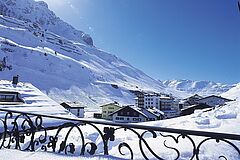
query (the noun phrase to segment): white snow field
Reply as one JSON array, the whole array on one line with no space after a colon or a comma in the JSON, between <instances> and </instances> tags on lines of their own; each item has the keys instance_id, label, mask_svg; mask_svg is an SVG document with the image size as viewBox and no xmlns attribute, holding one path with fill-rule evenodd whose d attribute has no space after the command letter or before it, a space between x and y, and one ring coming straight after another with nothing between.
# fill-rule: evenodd
<instances>
[{"instance_id":1,"label":"white snow field","mask_svg":"<svg viewBox=\"0 0 240 160\"><path fill-rule=\"evenodd\" d=\"M162 82L166 87L169 87L175 90L186 92L192 95L197 94L203 96L215 95L219 95L227 91L235 86L235 84L231 85L225 84L217 83L210 81L202 81L184 80L167 80Z\"/></svg>"},{"instance_id":2,"label":"white snow field","mask_svg":"<svg viewBox=\"0 0 240 160\"><path fill-rule=\"evenodd\" d=\"M117 101L121 104L133 104L135 96L131 91L139 90L171 93L176 96L187 97L187 93L176 91L166 87L160 82L148 76L141 71L115 56L95 47L85 42L85 33L78 31L57 17L53 12L49 10L47 4L43 2L36 2L32 0L0 0L0 63L4 64L0 73L0 79L4 79L11 80L12 76L16 75L20 75L20 81L31 83L59 103L65 101L77 101L91 108L98 108L99 105L115 101Z\"/></svg>"},{"instance_id":3,"label":"white snow field","mask_svg":"<svg viewBox=\"0 0 240 160\"><path fill-rule=\"evenodd\" d=\"M24 152L17 150L12 150L2 149L1 151L0 149L1 160L80 160L78 159L85 160L110 160L114 158L110 156L97 156L87 157L81 156L83 157L75 156L67 156L54 153L46 152Z\"/></svg>"},{"instance_id":4,"label":"white snow field","mask_svg":"<svg viewBox=\"0 0 240 160\"><path fill-rule=\"evenodd\" d=\"M76 118L76 117L63 107L48 97L48 96L44 94L38 89L29 83L21 83L21 82L16 85L12 84L12 81L0 80L0 91L11 91L20 93L21 97L21 99L25 102L21 104L11 104L13 105L6 104L8 105L1 104L1 108L11 110L25 112L38 114L47 115L52 115L61 117L72 118Z\"/></svg>"},{"instance_id":5,"label":"white snow field","mask_svg":"<svg viewBox=\"0 0 240 160\"><path fill-rule=\"evenodd\" d=\"M223 94L232 99L236 99L236 101L231 102L226 105L207 112L197 111L194 114L172 119L141 123L138 125L153 126L157 126L161 127L182 129L213 132L238 134L240 136L240 90L239 84L227 92ZM119 144L123 142L128 143L134 154L134 159L143 159L139 146L139 140L136 134L132 131L121 129L115 131L115 140L109 142L109 154L112 156L103 156L103 142L101 137L93 127L89 125L80 126L86 142L93 142L98 146L94 157L90 156L86 150L85 155L87 157L78 157L81 159L115 159L118 157L126 159L130 159L130 152L126 147L122 147L121 150L125 155L124 156L119 153ZM179 138L179 143L176 143L172 138L164 138L158 133L157 138L153 138L153 135L148 131L144 136L144 138L151 148L156 154L164 159L173 159L177 157L177 152L164 146L164 145L178 149L180 155L180 159L191 159L193 147L188 139ZM70 152L67 157L63 152L58 155L51 153L51 149L50 147L47 153L42 153L41 149L42 145L36 146L36 152L33 153L29 152L22 152L14 150L0 150L0 154L3 154L3 159L9 158L3 153L15 154L20 158L29 159L30 157L38 159L39 157L49 159L77 159L81 149L82 140L80 132L76 128L71 131L67 140L67 144L74 143L76 146L76 153L72 155ZM234 148L228 144L223 142L218 143L214 140L210 140L201 145L199 157L201 159L218 159L219 156L225 156L231 160L236 160L240 159L240 156ZM57 144L57 150L59 149L60 143L64 140L69 128L66 128L61 131L59 135L59 140ZM27 87L21 83L18 87L18 91L23 93L29 92L31 87ZM146 147L147 146L143 145L144 152L149 159L155 159ZM192 136L196 145L202 141L205 137L200 137ZM48 131L48 137L56 134L57 130ZM240 141L230 141L240 148ZM96 125L102 132L105 125ZM169 135L178 136L175 134L160 132L164 135ZM44 134L40 132L36 134L36 138ZM8 85L5 85L1 88L8 88ZM139 134L144 131L136 130ZM90 150L90 145L86 147Z\"/></svg>"},{"instance_id":6,"label":"white snow field","mask_svg":"<svg viewBox=\"0 0 240 160\"><path fill-rule=\"evenodd\" d=\"M0 0L0 63L4 63L4 67L0 73L0 79L4 79L11 80L12 76L19 75L21 81L31 83L59 103L65 101L77 101L91 109L99 109L98 106L104 104L116 101L124 105L129 104L133 104L135 96L131 91L151 91L168 93L180 98L185 98L196 92L207 94L221 94L234 86L217 84L213 82L180 82L168 81L162 82L155 80L139 70L119 58L100 49L88 43L91 37L81 31L76 30L70 25L64 22L59 18L50 10L45 2L36 2L33 0ZM184 84L183 88L179 87ZM191 83L192 87L188 87Z\"/></svg>"},{"instance_id":7,"label":"white snow field","mask_svg":"<svg viewBox=\"0 0 240 160\"><path fill-rule=\"evenodd\" d=\"M194 93L222 94L222 96L237 100L209 112L197 111L192 115L171 119L152 122L140 123L140 125L144 125L215 132L240 134L240 84L230 86L208 82L192 82L167 81L163 83L152 78L119 58L100 49L94 46L93 41L90 36L81 31L76 30L70 25L64 22L48 9L47 3L41 2L36 2L33 0L0 0L0 81L0 91L18 91L21 95L26 104L2 106L7 109L71 118L76 118L53 100L58 102L69 101L77 101L88 107L87 110L100 110L97 106L110 102L117 101L121 104L134 104L134 95L132 91L151 91L168 93L180 98L184 98ZM139 147L138 137L132 131L117 130L115 134L115 141L109 143L109 154L115 157L103 156L103 143L99 135L94 128L88 125L80 127L85 138L85 142L93 142L97 145L96 156L91 158L86 151L86 157L78 157L81 146L81 136L76 128L71 131L67 142L76 144L76 154L71 156L71 154L66 155L41 151L41 146L36 146L36 152L24 152L4 149L0 150L0 159L6 160L13 159L50 159L114 159L118 157L129 159L131 154L125 146L121 150L124 156L119 153L119 144L123 142L128 143L134 152L134 159L143 159ZM181 139L177 145L172 138L163 139L160 135L155 139L151 133L146 133L144 137L155 153L165 159L173 159L177 157L177 152L164 146L175 147L180 150L180 159L190 159L193 149L191 143L186 139ZM217 143L214 141L209 141L201 147L200 154L200 159L219 159L219 155L224 155L229 159L236 160L240 159L233 147L225 143ZM20 83L16 86L5 80L11 80L14 75L20 75ZM56 125L61 122L49 119L44 119L44 125ZM64 129L59 135L59 144L63 140L68 130ZM145 146L143 146L145 154L151 159L155 159ZM57 130L48 131L48 136L56 134ZM193 137L196 142L200 142L203 137ZM232 142L240 149L240 142ZM104 125L97 125L101 131ZM36 136L44 135L40 131ZM43 94L41 91L47 94L50 98ZM0 118L5 115L1 112ZM143 131L138 130L139 133Z\"/></svg>"}]
</instances>

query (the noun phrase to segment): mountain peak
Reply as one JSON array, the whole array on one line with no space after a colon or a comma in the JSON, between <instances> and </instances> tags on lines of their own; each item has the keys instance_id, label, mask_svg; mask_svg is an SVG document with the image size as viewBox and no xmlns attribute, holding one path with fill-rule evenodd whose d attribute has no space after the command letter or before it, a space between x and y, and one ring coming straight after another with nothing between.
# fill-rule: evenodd
<instances>
[{"instance_id":1,"label":"mountain peak","mask_svg":"<svg viewBox=\"0 0 240 160\"><path fill-rule=\"evenodd\" d=\"M0 0L0 15L11 17L28 22L30 22L38 24L44 29L48 30L56 34L66 38L70 40L77 41L88 45L93 46L93 41L91 37L87 34L81 31L77 30L70 25L63 21L58 17L50 10L49 9L47 3L43 2L44 1L25 0Z\"/></svg>"},{"instance_id":2,"label":"mountain peak","mask_svg":"<svg viewBox=\"0 0 240 160\"><path fill-rule=\"evenodd\" d=\"M216 94L218 95L223 93L227 91L231 88L235 86L236 85L230 85L226 84L218 83L211 81L204 80L202 81L198 81L183 79L179 80L167 80L162 82L165 86L179 91L183 91L192 94L198 94L204 96L213 95L211 94Z\"/></svg>"},{"instance_id":3,"label":"mountain peak","mask_svg":"<svg viewBox=\"0 0 240 160\"><path fill-rule=\"evenodd\" d=\"M81 102L85 105L90 107L96 107L100 104L108 103L113 101L117 101L121 104L134 104L134 91L142 91L167 92L162 84L132 66L126 62L115 56L97 48L87 44L91 44L92 40L84 33L75 29L68 24L64 22L48 9L47 5L43 2L36 2L32 0L0 0L0 35L0 78L10 80L15 75L19 75L22 82L30 82L58 102L71 101Z\"/></svg>"}]
</instances>

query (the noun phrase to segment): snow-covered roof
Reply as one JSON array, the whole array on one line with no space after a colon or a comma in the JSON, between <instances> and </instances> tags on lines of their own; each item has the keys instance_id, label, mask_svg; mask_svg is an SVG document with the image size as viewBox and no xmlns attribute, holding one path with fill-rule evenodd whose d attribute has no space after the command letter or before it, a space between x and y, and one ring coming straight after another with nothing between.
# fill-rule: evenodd
<instances>
[{"instance_id":1,"label":"snow-covered roof","mask_svg":"<svg viewBox=\"0 0 240 160\"><path fill-rule=\"evenodd\" d=\"M112 115L120 111L126 107L129 107L143 116L147 118L153 118L158 117L162 115L163 115L165 114L161 111L155 108L149 109L151 108L147 109L134 106L126 106L122 108L121 108L114 112L109 115Z\"/></svg>"},{"instance_id":2,"label":"snow-covered roof","mask_svg":"<svg viewBox=\"0 0 240 160\"><path fill-rule=\"evenodd\" d=\"M187 110L193 108L194 109L195 108L199 109L206 108L213 108L213 106L210 106L206 104L196 104L188 106L187 106L180 110L182 111Z\"/></svg>"},{"instance_id":3,"label":"snow-covered roof","mask_svg":"<svg viewBox=\"0 0 240 160\"><path fill-rule=\"evenodd\" d=\"M158 116L164 115L164 111L163 113L161 110L154 108L149 108L145 110L147 110L147 111L153 114L155 114L153 115L160 117Z\"/></svg>"},{"instance_id":4,"label":"snow-covered roof","mask_svg":"<svg viewBox=\"0 0 240 160\"><path fill-rule=\"evenodd\" d=\"M124 109L124 108L128 107L132 109L137 112L143 116L147 118L148 116L144 113L142 112L142 108L141 108L134 106L125 106L121 108L110 114L109 113L110 116Z\"/></svg>"},{"instance_id":5,"label":"snow-covered roof","mask_svg":"<svg viewBox=\"0 0 240 160\"><path fill-rule=\"evenodd\" d=\"M64 102L59 105L63 106L65 108L75 108L75 109L79 108L83 108L87 107L82 104L78 102Z\"/></svg>"},{"instance_id":6,"label":"snow-covered roof","mask_svg":"<svg viewBox=\"0 0 240 160\"><path fill-rule=\"evenodd\" d=\"M201 99L199 99L199 101L210 98L214 97L220 99L222 99L226 101L233 101L233 100L222 97L221 96L211 95L212 96L208 96Z\"/></svg>"},{"instance_id":7,"label":"snow-covered roof","mask_svg":"<svg viewBox=\"0 0 240 160\"><path fill-rule=\"evenodd\" d=\"M118 104L120 103L114 102L110 103L108 103L100 106L100 107L104 107L110 105L112 105L122 107Z\"/></svg>"},{"instance_id":8,"label":"snow-covered roof","mask_svg":"<svg viewBox=\"0 0 240 160\"><path fill-rule=\"evenodd\" d=\"M70 118L76 118L75 116L65 109L59 104L54 101L31 84L29 83L21 83L21 82L16 85L14 85L9 81L4 80L0 80L0 92L17 92L20 94L21 98L24 102L24 103L13 104L9 104L5 105L4 104L0 104L0 108L3 107L6 109L24 112L39 114L60 116Z\"/></svg>"},{"instance_id":9,"label":"snow-covered roof","mask_svg":"<svg viewBox=\"0 0 240 160\"><path fill-rule=\"evenodd\" d=\"M193 95L182 100L196 99L202 99L203 97L197 94Z\"/></svg>"}]
</instances>

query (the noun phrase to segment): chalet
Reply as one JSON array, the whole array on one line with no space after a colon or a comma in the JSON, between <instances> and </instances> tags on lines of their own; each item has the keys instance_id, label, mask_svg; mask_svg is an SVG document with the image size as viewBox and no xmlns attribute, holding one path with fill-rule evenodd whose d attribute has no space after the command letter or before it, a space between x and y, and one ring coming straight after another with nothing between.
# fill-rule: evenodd
<instances>
[{"instance_id":1,"label":"chalet","mask_svg":"<svg viewBox=\"0 0 240 160\"><path fill-rule=\"evenodd\" d=\"M209 109L209 110L213 109L213 107L206 104L196 104L194 105L185 107L185 108L181 110L181 116L189 115L194 113L195 110L200 110Z\"/></svg>"},{"instance_id":2,"label":"chalet","mask_svg":"<svg viewBox=\"0 0 240 160\"><path fill-rule=\"evenodd\" d=\"M220 96L211 95L211 96L206 97L198 100L198 103L201 104L205 104L210 106L214 106L223 105L227 102L234 101L226 98L224 98Z\"/></svg>"},{"instance_id":3,"label":"chalet","mask_svg":"<svg viewBox=\"0 0 240 160\"><path fill-rule=\"evenodd\" d=\"M60 104L62 106L76 116L80 118L84 118L84 109L85 107L80 104L76 102L64 102Z\"/></svg>"},{"instance_id":4,"label":"chalet","mask_svg":"<svg viewBox=\"0 0 240 160\"><path fill-rule=\"evenodd\" d=\"M184 99L182 102L183 108L185 107L183 106L190 106L198 104L198 100L202 99L204 97L202 97L197 94L194 95Z\"/></svg>"},{"instance_id":5,"label":"chalet","mask_svg":"<svg viewBox=\"0 0 240 160\"><path fill-rule=\"evenodd\" d=\"M120 123L133 123L140 122L151 121L163 119L164 115L164 113L159 110L155 109L146 109L133 106L126 106L116 111L109 115L110 116L112 117L112 121Z\"/></svg>"},{"instance_id":6,"label":"chalet","mask_svg":"<svg viewBox=\"0 0 240 160\"><path fill-rule=\"evenodd\" d=\"M0 104L5 105L21 104L25 102L21 99L20 93L12 91L0 91Z\"/></svg>"},{"instance_id":7,"label":"chalet","mask_svg":"<svg viewBox=\"0 0 240 160\"><path fill-rule=\"evenodd\" d=\"M111 103L100 106L102 109L102 118L104 119L111 120L111 117L109 117L109 114L111 114L121 108L121 106L116 102L112 102L114 103Z\"/></svg>"}]
</instances>

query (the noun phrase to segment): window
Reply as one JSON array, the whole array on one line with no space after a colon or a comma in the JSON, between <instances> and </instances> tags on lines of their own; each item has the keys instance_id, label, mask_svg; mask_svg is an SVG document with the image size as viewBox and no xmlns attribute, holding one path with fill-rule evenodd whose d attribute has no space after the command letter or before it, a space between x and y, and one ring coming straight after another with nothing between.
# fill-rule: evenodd
<instances>
[{"instance_id":1,"label":"window","mask_svg":"<svg viewBox=\"0 0 240 160\"><path fill-rule=\"evenodd\" d=\"M126 119L129 121L129 118Z\"/></svg>"},{"instance_id":2,"label":"window","mask_svg":"<svg viewBox=\"0 0 240 160\"><path fill-rule=\"evenodd\" d=\"M78 109L77 111L77 115L79 118L80 114L80 109Z\"/></svg>"},{"instance_id":3,"label":"window","mask_svg":"<svg viewBox=\"0 0 240 160\"><path fill-rule=\"evenodd\" d=\"M130 112L127 112L127 115L130 115Z\"/></svg>"},{"instance_id":4,"label":"window","mask_svg":"<svg viewBox=\"0 0 240 160\"><path fill-rule=\"evenodd\" d=\"M133 121L141 121L141 118L133 118Z\"/></svg>"},{"instance_id":5,"label":"window","mask_svg":"<svg viewBox=\"0 0 240 160\"><path fill-rule=\"evenodd\" d=\"M103 113L108 113L105 111L103 111Z\"/></svg>"},{"instance_id":6,"label":"window","mask_svg":"<svg viewBox=\"0 0 240 160\"><path fill-rule=\"evenodd\" d=\"M7 102L13 102L14 100L14 95L0 95L0 101Z\"/></svg>"}]
</instances>

